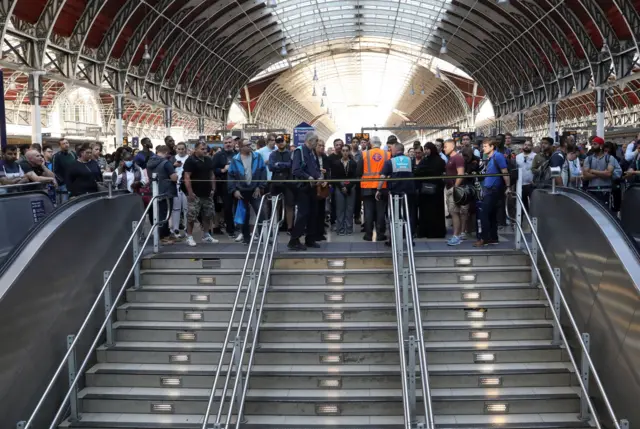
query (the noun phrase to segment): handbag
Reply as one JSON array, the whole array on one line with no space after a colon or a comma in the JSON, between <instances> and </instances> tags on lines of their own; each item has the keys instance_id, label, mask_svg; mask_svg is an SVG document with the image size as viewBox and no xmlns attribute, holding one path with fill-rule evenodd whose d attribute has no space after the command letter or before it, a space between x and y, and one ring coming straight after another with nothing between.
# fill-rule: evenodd
<instances>
[{"instance_id":1,"label":"handbag","mask_svg":"<svg viewBox=\"0 0 640 429\"><path fill-rule=\"evenodd\" d=\"M236 207L236 209L234 217L234 223L237 225L243 225L245 220L246 213L246 209L245 205L243 201L239 201Z\"/></svg>"},{"instance_id":2,"label":"handbag","mask_svg":"<svg viewBox=\"0 0 640 429\"><path fill-rule=\"evenodd\" d=\"M436 195L438 191L438 187L436 184L427 182L423 182L421 185L420 193L423 195L430 195L428 196Z\"/></svg>"},{"instance_id":3,"label":"handbag","mask_svg":"<svg viewBox=\"0 0 640 429\"><path fill-rule=\"evenodd\" d=\"M322 187L319 183L317 186L317 199L324 199L328 198L330 194L330 190L329 186Z\"/></svg>"}]
</instances>

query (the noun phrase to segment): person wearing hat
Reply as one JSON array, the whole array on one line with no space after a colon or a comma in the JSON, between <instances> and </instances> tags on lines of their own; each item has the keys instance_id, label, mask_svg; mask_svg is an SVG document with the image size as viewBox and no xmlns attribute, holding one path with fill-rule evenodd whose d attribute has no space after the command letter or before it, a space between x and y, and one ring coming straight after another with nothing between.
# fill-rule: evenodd
<instances>
[{"instance_id":1,"label":"person wearing hat","mask_svg":"<svg viewBox=\"0 0 640 429\"><path fill-rule=\"evenodd\" d=\"M589 181L587 191L593 195L599 200L608 208L610 207L610 197L612 188L614 171L616 164L615 158L604 151L605 142L603 138L597 136L592 139L592 154L586 158L583 167L583 179Z\"/></svg>"}]
</instances>

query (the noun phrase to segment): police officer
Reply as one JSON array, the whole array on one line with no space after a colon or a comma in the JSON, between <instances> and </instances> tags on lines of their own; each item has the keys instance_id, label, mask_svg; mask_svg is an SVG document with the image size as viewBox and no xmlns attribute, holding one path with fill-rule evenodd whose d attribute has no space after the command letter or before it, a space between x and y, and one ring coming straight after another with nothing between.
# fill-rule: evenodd
<instances>
[{"instance_id":1,"label":"police officer","mask_svg":"<svg viewBox=\"0 0 640 429\"><path fill-rule=\"evenodd\" d=\"M373 225L375 220L377 235L377 241L382 241L386 240L385 231L386 226L385 222L385 218L387 206L387 197L378 199L375 198L379 178L384 165L385 160L390 159L390 155L381 148L381 142L378 136L374 136L371 140L372 149L363 152L362 156L362 160L359 164L359 172L358 176L362 175L361 190L362 198L364 205L365 229L364 241L372 241L373 229ZM382 194L386 192L386 182L382 182L381 190Z\"/></svg>"},{"instance_id":2,"label":"police officer","mask_svg":"<svg viewBox=\"0 0 640 429\"><path fill-rule=\"evenodd\" d=\"M410 218L412 232L415 228L413 214L414 213L413 206L415 203L415 182L412 180L406 180L413 178L412 163L410 158L404 154L404 146L400 143L395 142L390 146L391 150L392 158L385 162L380 175L380 179L390 178L395 179L406 179L404 180L392 181L387 182L389 191L393 195L401 195L406 194L408 198ZM385 197L383 191L384 180L379 180L375 198L378 201ZM401 203L400 212L404 214L404 203ZM389 246L392 243L388 240L384 243Z\"/></svg>"}]
</instances>

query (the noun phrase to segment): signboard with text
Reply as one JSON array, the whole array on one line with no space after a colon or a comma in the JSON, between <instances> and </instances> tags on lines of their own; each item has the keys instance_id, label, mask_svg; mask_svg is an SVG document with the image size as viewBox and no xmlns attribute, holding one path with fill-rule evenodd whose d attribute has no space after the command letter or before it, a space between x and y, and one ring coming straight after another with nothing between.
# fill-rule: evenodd
<instances>
[{"instance_id":1,"label":"signboard with text","mask_svg":"<svg viewBox=\"0 0 640 429\"><path fill-rule=\"evenodd\" d=\"M139 138L138 136L134 136L133 138L132 136L132 146L134 149L138 149L139 147Z\"/></svg>"},{"instance_id":2,"label":"signboard with text","mask_svg":"<svg viewBox=\"0 0 640 429\"><path fill-rule=\"evenodd\" d=\"M346 133L345 136L345 143L346 145L350 145L352 141L353 137L353 134L351 133Z\"/></svg>"},{"instance_id":3,"label":"signboard with text","mask_svg":"<svg viewBox=\"0 0 640 429\"><path fill-rule=\"evenodd\" d=\"M306 135L310 132L315 131L315 128L307 123L303 122L294 128L293 133L293 140L295 147L297 147L303 144L305 140Z\"/></svg>"},{"instance_id":4,"label":"signboard with text","mask_svg":"<svg viewBox=\"0 0 640 429\"><path fill-rule=\"evenodd\" d=\"M286 144L289 145L291 142L291 134L283 134L282 137L283 137Z\"/></svg>"},{"instance_id":5,"label":"signboard with text","mask_svg":"<svg viewBox=\"0 0 640 429\"><path fill-rule=\"evenodd\" d=\"M368 133L356 133L353 137L359 140L363 140L364 139L368 141L369 139L370 141L370 134Z\"/></svg>"}]
</instances>

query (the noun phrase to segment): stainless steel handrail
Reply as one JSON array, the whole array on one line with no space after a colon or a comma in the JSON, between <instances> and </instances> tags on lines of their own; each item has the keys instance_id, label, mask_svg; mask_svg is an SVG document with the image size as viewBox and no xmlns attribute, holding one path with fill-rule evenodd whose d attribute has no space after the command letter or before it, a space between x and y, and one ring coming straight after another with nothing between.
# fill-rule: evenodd
<instances>
[{"instance_id":1,"label":"stainless steel handrail","mask_svg":"<svg viewBox=\"0 0 640 429\"><path fill-rule=\"evenodd\" d=\"M411 413L410 408L407 375L407 366L405 350L405 341L403 329L403 316L402 301L400 289L401 288L400 271L400 263L396 249L398 244L395 232L396 214L393 208L393 196L389 194L388 214L391 227L390 235L391 239L394 283L394 293L396 305L396 313L398 324L397 322L401 377L402 394L404 418L404 429L411 429Z\"/></svg>"},{"instance_id":2,"label":"stainless steel handrail","mask_svg":"<svg viewBox=\"0 0 640 429\"><path fill-rule=\"evenodd\" d=\"M65 354L36 406L22 429L29 429L54 385L57 379L67 364L69 356L73 353L80 338L109 286L116 269L119 265L133 241L138 238L139 229L144 225L146 217L153 203L162 199L168 201L171 197L160 195L152 198L142 215L135 228L110 272L82 324L78 330L73 341ZM84 370L103 332L117 307L116 305L112 305L92 343L68 390L61 403L49 428L54 429L57 425L65 406ZM135 258L133 264L121 286L117 295L111 302L117 303L125 290L128 283L135 271L139 262L143 255L141 250ZM171 213L167 209L167 215L164 221L153 224L141 248L145 248L148 242L153 236L152 232L161 224L168 221Z\"/></svg>"},{"instance_id":3,"label":"stainless steel handrail","mask_svg":"<svg viewBox=\"0 0 640 429\"><path fill-rule=\"evenodd\" d=\"M241 423L243 418L244 405L249 384L251 371L259 334L260 323L264 306L266 296L270 282L270 275L274 253L277 246L277 229L284 218L284 203L282 206L282 215L279 222L275 222L278 213L277 208L279 202L284 199L280 193L276 198L272 199L272 206L273 208L266 239L265 250L260 270L256 284L256 291L259 291L260 283L262 276L262 272L266 265L265 283L262 289L262 294L251 345L249 359L243 383L242 392L239 403L235 428L239 429ZM252 326L252 318L255 313L257 292L252 302L250 319L247 324L247 334L242 347L243 355L238 365L238 372L242 368L244 355L250 327ZM233 412L233 401L231 401L224 429L228 429ZM236 376L235 384L231 398L235 397L239 381L242 377ZM268 248L271 241L271 237L273 237L273 241L270 252ZM265 258L268 252L268 260L265 264ZM223 404L221 401L221 409Z\"/></svg>"},{"instance_id":4,"label":"stainless steel handrail","mask_svg":"<svg viewBox=\"0 0 640 429\"><path fill-rule=\"evenodd\" d=\"M234 320L241 294L244 288L243 286L246 275L247 269L252 252L252 248L256 237L256 233L259 228L259 224L258 220L269 194L265 194L261 199L258 211L258 216L255 223L248 248L235 297L224 340L221 347L220 355L208 401L202 426L202 429L206 429L209 417L215 396L217 386L220 376L228 346L232 328L234 324ZM243 305L240 319L237 323L237 329L236 336L239 335L242 328L244 317L247 307L250 289L247 284L246 293ZM228 389L229 379L235 355L235 348L233 348L229 365L221 398L225 398L227 389ZM255 255L252 272L255 270L262 241L263 234L260 234L260 238L257 245ZM216 417L216 421L220 421L220 411Z\"/></svg>"},{"instance_id":5,"label":"stainless steel handrail","mask_svg":"<svg viewBox=\"0 0 640 429\"><path fill-rule=\"evenodd\" d=\"M602 400L615 428L616 429L621 429L620 423L615 414L590 355L589 350L583 341L580 331L558 281L553 274L553 269L535 229L531 228L532 237L537 243L538 249L544 260L545 264L551 275L555 289L566 311L566 314L572 328L576 335L577 340L590 368L591 374L602 396ZM543 279L537 263L527 240L523 239L522 241L531 260L534 269L542 285L542 289L549 303L549 308L558 327L559 332L565 345L566 351L577 374L580 374L580 370L574 357L561 324L560 319L555 310L552 298L549 293ZM580 385L581 389L597 428L601 429L601 426L597 412L588 394L588 388L579 375L577 379ZM517 193L513 193L529 225L534 225L525 207L521 196ZM516 215L516 218L510 218L517 226L522 237L526 237L520 220ZM507 217L510 216L507 209Z\"/></svg>"},{"instance_id":6,"label":"stainless steel handrail","mask_svg":"<svg viewBox=\"0 0 640 429\"><path fill-rule=\"evenodd\" d=\"M410 286L412 291L414 320L418 344L419 362L421 373L421 384L423 396L423 403L425 415L425 419L427 424L427 429L434 429L434 420L432 408L432 402L425 345L423 331L423 327L416 268L415 264L413 244L413 237L411 228L409 204L407 194L403 196L405 212L405 228L407 247L407 256L409 267Z\"/></svg>"}]
</instances>

